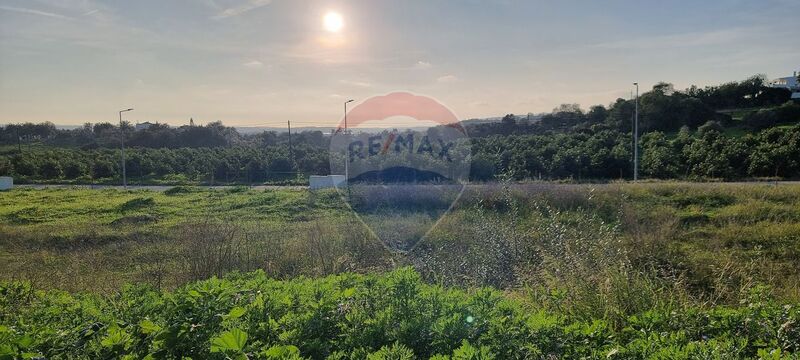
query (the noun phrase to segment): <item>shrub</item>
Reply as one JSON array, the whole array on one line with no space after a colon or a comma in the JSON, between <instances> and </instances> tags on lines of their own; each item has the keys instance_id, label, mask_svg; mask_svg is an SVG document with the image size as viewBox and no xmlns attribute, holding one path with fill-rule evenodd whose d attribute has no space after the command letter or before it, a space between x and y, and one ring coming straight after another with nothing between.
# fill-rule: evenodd
<instances>
[{"instance_id":1,"label":"shrub","mask_svg":"<svg viewBox=\"0 0 800 360\"><path fill-rule=\"evenodd\" d=\"M31 158L27 156L15 156L12 160L13 164L13 168L16 174L22 176L27 176L31 177L36 175L38 168L38 164Z\"/></svg>"},{"instance_id":2,"label":"shrub","mask_svg":"<svg viewBox=\"0 0 800 360\"><path fill-rule=\"evenodd\" d=\"M186 186L181 185L179 186L175 186L169 189L164 192L166 195L172 195L185 194L194 193L202 191L202 189L198 187Z\"/></svg>"},{"instance_id":3,"label":"shrub","mask_svg":"<svg viewBox=\"0 0 800 360\"><path fill-rule=\"evenodd\" d=\"M87 170L86 166L82 163L74 160L65 160L63 167L63 172L64 178L69 179L76 179L87 175Z\"/></svg>"},{"instance_id":4,"label":"shrub","mask_svg":"<svg viewBox=\"0 0 800 360\"><path fill-rule=\"evenodd\" d=\"M150 197L138 197L127 201L118 207L119 211L129 211L152 207L155 203L154 199Z\"/></svg>"},{"instance_id":5,"label":"shrub","mask_svg":"<svg viewBox=\"0 0 800 360\"><path fill-rule=\"evenodd\" d=\"M61 177L63 172L61 166L57 160L53 158L46 158L39 166L39 172L41 176L45 179L57 179Z\"/></svg>"},{"instance_id":6,"label":"shrub","mask_svg":"<svg viewBox=\"0 0 800 360\"><path fill-rule=\"evenodd\" d=\"M108 161L102 160L98 160L93 163L91 171L92 173L92 177L95 179L111 178L117 175L116 173L114 164Z\"/></svg>"},{"instance_id":7,"label":"shrub","mask_svg":"<svg viewBox=\"0 0 800 360\"><path fill-rule=\"evenodd\" d=\"M0 157L0 176L8 176L12 175L13 171L13 165L11 161L8 158L4 157Z\"/></svg>"},{"instance_id":8,"label":"shrub","mask_svg":"<svg viewBox=\"0 0 800 360\"><path fill-rule=\"evenodd\" d=\"M710 131L722 132L724 129L721 123L717 121L708 121L703 125L698 127L698 133L703 134Z\"/></svg>"},{"instance_id":9,"label":"shrub","mask_svg":"<svg viewBox=\"0 0 800 360\"><path fill-rule=\"evenodd\" d=\"M271 280L262 272L230 274L227 278L194 282L168 293L141 286L128 286L112 296L74 295L59 291L34 291L24 283L0 283L0 357L90 358L216 358L311 359L400 359L615 358L687 358L737 358L779 353L790 356L800 350L800 308L773 302L766 288L755 289L740 307L692 308L677 312L659 306L626 317L619 328L597 319L582 320L527 310L520 302L491 289L458 290L425 284L413 270L402 269L383 275L345 274L312 280L303 278L286 281Z\"/></svg>"},{"instance_id":10,"label":"shrub","mask_svg":"<svg viewBox=\"0 0 800 360\"><path fill-rule=\"evenodd\" d=\"M782 105L775 110L778 122L783 123L793 123L800 122L800 104L792 102L787 102Z\"/></svg>"}]
</instances>

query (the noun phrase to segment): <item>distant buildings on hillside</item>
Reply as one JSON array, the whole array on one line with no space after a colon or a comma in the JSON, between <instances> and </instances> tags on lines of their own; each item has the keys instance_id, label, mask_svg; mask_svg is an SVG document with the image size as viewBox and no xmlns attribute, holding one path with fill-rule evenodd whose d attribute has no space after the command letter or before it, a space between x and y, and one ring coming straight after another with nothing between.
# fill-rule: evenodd
<instances>
[{"instance_id":1,"label":"distant buildings on hillside","mask_svg":"<svg viewBox=\"0 0 800 360\"><path fill-rule=\"evenodd\" d=\"M793 92L791 98L796 101L800 101L800 82L798 78L798 73L795 71L792 76L779 78L770 81L769 85L772 87L781 88L785 88Z\"/></svg>"},{"instance_id":2,"label":"distant buildings on hillside","mask_svg":"<svg viewBox=\"0 0 800 360\"><path fill-rule=\"evenodd\" d=\"M135 131L141 131L150 129L151 127L159 125L163 127L164 126L169 127L169 125L165 124L146 122L139 123L137 122L134 127ZM195 125L193 118L190 118L188 127L194 127ZM181 127L185 127L188 125L184 125L182 126L178 126Z\"/></svg>"},{"instance_id":3,"label":"distant buildings on hillside","mask_svg":"<svg viewBox=\"0 0 800 360\"><path fill-rule=\"evenodd\" d=\"M146 130L148 129L155 124L148 122L144 122L142 123L137 123L135 126L135 130L137 131Z\"/></svg>"}]
</instances>

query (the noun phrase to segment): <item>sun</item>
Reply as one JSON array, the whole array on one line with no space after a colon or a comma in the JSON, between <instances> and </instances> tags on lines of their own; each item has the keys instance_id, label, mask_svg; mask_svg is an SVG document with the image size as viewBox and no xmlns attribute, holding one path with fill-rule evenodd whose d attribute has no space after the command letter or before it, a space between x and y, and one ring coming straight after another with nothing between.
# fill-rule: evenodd
<instances>
[{"instance_id":1,"label":"sun","mask_svg":"<svg viewBox=\"0 0 800 360\"><path fill-rule=\"evenodd\" d=\"M323 20L323 25L325 30L332 33L337 33L341 31L344 26L344 21L342 17L339 13L331 11L324 15Z\"/></svg>"}]
</instances>

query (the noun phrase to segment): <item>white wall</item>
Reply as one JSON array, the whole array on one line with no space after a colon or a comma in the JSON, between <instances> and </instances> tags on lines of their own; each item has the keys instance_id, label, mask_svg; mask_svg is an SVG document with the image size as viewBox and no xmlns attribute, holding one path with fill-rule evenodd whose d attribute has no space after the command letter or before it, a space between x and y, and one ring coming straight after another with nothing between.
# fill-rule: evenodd
<instances>
[{"instance_id":1,"label":"white wall","mask_svg":"<svg viewBox=\"0 0 800 360\"><path fill-rule=\"evenodd\" d=\"M9 177L0 177L0 190L7 190L13 188L13 178Z\"/></svg>"},{"instance_id":2,"label":"white wall","mask_svg":"<svg viewBox=\"0 0 800 360\"><path fill-rule=\"evenodd\" d=\"M339 187L346 183L344 175L331 175L327 176L310 176L309 181L309 185L310 189L314 190L319 189Z\"/></svg>"}]
</instances>

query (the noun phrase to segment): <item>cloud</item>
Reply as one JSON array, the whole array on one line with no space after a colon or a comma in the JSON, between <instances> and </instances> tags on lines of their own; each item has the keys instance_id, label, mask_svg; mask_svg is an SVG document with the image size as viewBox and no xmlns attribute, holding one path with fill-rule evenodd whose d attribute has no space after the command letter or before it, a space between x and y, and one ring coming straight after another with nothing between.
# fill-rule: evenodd
<instances>
[{"instance_id":1,"label":"cloud","mask_svg":"<svg viewBox=\"0 0 800 360\"><path fill-rule=\"evenodd\" d=\"M368 88L372 87L372 84L368 82L360 81L339 80L341 84L353 86L357 87Z\"/></svg>"},{"instance_id":2,"label":"cloud","mask_svg":"<svg viewBox=\"0 0 800 360\"><path fill-rule=\"evenodd\" d=\"M450 75L445 75L438 78L435 80L439 83L451 83L459 80L459 78L457 76L448 74Z\"/></svg>"},{"instance_id":3,"label":"cloud","mask_svg":"<svg viewBox=\"0 0 800 360\"><path fill-rule=\"evenodd\" d=\"M242 65L248 68L254 69L258 69L263 67L264 64L261 62L257 60L253 60L243 63Z\"/></svg>"},{"instance_id":4,"label":"cloud","mask_svg":"<svg viewBox=\"0 0 800 360\"><path fill-rule=\"evenodd\" d=\"M414 66L414 69L423 70L430 69L432 66L432 64L428 62L419 60Z\"/></svg>"},{"instance_id":5,"label":"cloud","mask_svg":"<svg viewBox=\"0 0 800 360\"><path fill-rule=\"evenodd\" d=\"M259 8L270 4L273 0L249 0L241 5L225 9L220 13L213 17L215 19L222 19L237 16Z\"/></svg>"},{"instance_id":6,"label":"cloud","mask_svg":"<svg viewBox=\"0 0 800 360\"><path fill-rule=\"evenodd\" d=\"M34 9L14 7L4 6L0 6L0 10L28 14L67 20L73 20L73 18L66 16L54 13L42 11Z\"/></svg>"}]
</instances>

